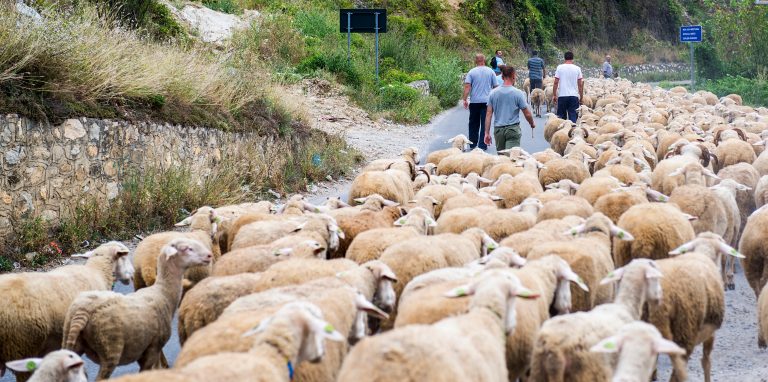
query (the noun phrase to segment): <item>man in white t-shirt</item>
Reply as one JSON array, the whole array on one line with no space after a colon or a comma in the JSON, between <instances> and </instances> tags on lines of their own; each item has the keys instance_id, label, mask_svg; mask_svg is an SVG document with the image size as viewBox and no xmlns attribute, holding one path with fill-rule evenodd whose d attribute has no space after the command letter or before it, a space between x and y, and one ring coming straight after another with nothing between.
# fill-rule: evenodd
<instances>
[{"instance_id":1,"label":"man in white t-shirt","mask_svg":"<svg viewBox=\"0 0 768 382\"><path fill-rule=\"evenodd\" d=\"M574 57L573 53L569 51L564 54L565 62L557 67L555 74L555 79L553 87L553 101L557 108L557 116L562 119L568 119L575 123L578 117L577 110L583 97L583 77L581 68L573 63Z\"/></svg>"}]
</instances>

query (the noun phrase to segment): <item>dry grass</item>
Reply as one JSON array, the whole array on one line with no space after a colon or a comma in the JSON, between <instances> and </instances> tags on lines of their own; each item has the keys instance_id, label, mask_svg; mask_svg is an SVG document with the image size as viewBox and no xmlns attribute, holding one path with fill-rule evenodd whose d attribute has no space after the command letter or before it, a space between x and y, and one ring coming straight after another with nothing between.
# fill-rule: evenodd
<instances>
[{"instance_id":1,"label":"dry grass","mask_svg":"<svg viewBox=\"0 0 768 382\"><path fill-rule=\"evenodd\" d=\"M275 113L263 110L265 106L282 107L269 92L269 76L262 68L224 55L215 55L202 47L186 48L149 41L132 30L108 27L115 24L98 17L94 8L79 7L77 13L46 12L44 20L39 22L18 15L6 6L0 6L0 88L35 93L21 98L30 103L40 98L40 105L27 105L27 116L30 110L42 109L44 117L68 113L104 117L102 109L117 110L127 109L171 122L216 125L240 130L265 128L253 125L254 114L271 114L263 117L262 123L273 123Z\"/></svg>"}]
</instances>

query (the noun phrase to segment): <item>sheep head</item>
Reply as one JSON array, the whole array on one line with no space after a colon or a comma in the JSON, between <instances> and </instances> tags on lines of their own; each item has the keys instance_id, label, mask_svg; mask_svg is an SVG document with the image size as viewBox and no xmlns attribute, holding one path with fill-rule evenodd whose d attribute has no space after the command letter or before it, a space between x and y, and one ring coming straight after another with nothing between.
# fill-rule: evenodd
<instances>
[{"instance_id":1,"label":"sheep head","mask_svg":"<svg viewBox=\"0 0 768 382\"><path fill-rule=\"evenodd\" d=\"M624 279L630 279L626 288L640 288L642 289L634 293L642 293L644 299L653 304L660 304L662 296L662 291L659 279L663 276L657 265L653 260L643 258L639 258L633 260L628 264L609 273L600 283L600 285L605 285L618 282ZM636 307L638 318L642 309L642 304ZM625 285L621 284L619 290Z\"/></svg>"},{"instance_id":2,"label":"sheep head","mask_svg":"<svg viewBox=\"0 0 768 382\"><path fill-rule=\"evenodd\" d=\"M376 284L376 288L373 303L384 311L389 312L393 310L396 303L396 295L392 283L397 282L397 277L388 265L378 260L374 260L365 263L360 266L364 267L370 271Z\"/></svg>"},{"instance_id":3,"label":"sheep head","mask_svg":"<svg viewBox=\"0 0 768 382\"><path fill-rule=\"evenodd\" d=\"M10 369L17 372L26 373L34 372L38 374L57 377L56 381L67 382L87 382L84 365L84 362L80 356L69 350L58 350L47 354L44 358L29 358L7 362L6 366Z\"/></svg>"},{"instance_id":4,"label":"sheep head","mask_svg":"<svg viewBox=\"0 0 768 382\"><path fill-rule=\"evenodd\" d=\"M210 249L197 240L186 238L178 238L172 240L161 249L162 257L166 261L170 261L174 259L179 262L183 269L196 265L208 265L213 259L213 255Z\"/></svg>"},{"instance_id":5,"label":"sheep head","mask_svg":"<svg viewBox=\"0 0 768 382\"><path fill-rule=\"evenodd\" d=\"M128 258L129 250L123 243L115 241L111 241L83 254L73 254L71 258L83 258L88 259L97 256L103 256L109 258L113 265L113 277L125 285L129 285L135 272L135 270L129 257Z\"/></svg>"}]
</instances>

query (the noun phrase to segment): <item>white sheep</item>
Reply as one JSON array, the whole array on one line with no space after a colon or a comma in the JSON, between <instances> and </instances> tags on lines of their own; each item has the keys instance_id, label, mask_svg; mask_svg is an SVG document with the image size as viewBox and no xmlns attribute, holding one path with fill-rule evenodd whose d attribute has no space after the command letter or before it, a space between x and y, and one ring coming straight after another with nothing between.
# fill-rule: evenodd
<instances>
[{"instance_id":1,"label":"white sheep","mask_svg":"<svg viewBox=\"0 0 768 382\"><path fill-rule=\"evenodd\" d=\"M498 335L511 332L516 324L515 297L536 298L536 293L524 287L516 277L507 273L494 273L477 282L448 291L446 296L453 297L473 296L467 313L445 319L432 325L411 325L362 340L349 352L339 373L338 382L371 380L382 381L425 380L448 381L506 381L508 377L505 355L506 335ZM465 335L467 328L472 328L472 336Z\"/></svg>"},{"instance_id":2,"label":"white sheep","mask_svg":"<svg viewBox=\"0 0 768 382\"><path fill-rule=\"evenodd\" d=\"M426 161L427 163L431 163L436 165L440 163L441 160L451 155L458 154L468 150L472 143L464 134L460 134L448 140L446 143L451 143L452 147L447 149L439 150L434 151L428 154Z\"/></svg>"},{"instance_id":3,"label":"white sheep","mask_svg":"<svg viewBox=\"0 0 768 382\"><path fill-rule=\"evenodd\" d=\"M6 362L29 357L41 356L49 352L59 349L63 326L68 307L80 292L91 290L110 290L117 279L128 285L133 275L133 268L128 257L129 249L120 242L109 242L81 255L72 256L87 258L85 265L68 265L45 273L33 272L0 275L0 293L3 297L4 304L0 312L0 375L4 374Z\"/></svg>"},{"instance_id":4,"label":"white sheep","mask_svg":"<svg viewBox=\"0 0 768 382\"><path fill-rule=\"evenodd\" d=\"M326 258L326 249L319 241L309 239L300 241L290 246L286 246L276 243L259 246L253 246L234 250L228 253L224 256L215 264L212 272L212 276L224 276L248 272L250 273L261 272L265 270L274 263L292 258Z\"/></svg>"},{"instance_id":5,"label":"white sheep","mask_svg":"<svg viewBox=\"0 0 768 382\"><path fill-rule=\"evenodd\" d=\"M355 199L369 196L374 194L378 194L389 200L405 205L409 200L413 199L413 191L412 178L406 173L402 171L394 169L390 169L382 171L366 171L357 176L350 187L349 198L349 204L353 204Z\"/></svg>"},{"instance_id":6,"label":"white sheep","mask_svg":"<svg viewBox=\"0 0 768 382\"><path fill-rule=\"evenodd\" d=\"M768 207L764 206L757 210L749 217L741 238L739 245L739 252L746 257L742 262L747 280L757 297L763 287L768 281L768 252L765 245L765 234L768 230Z\"/></svg>"},{"instance_id":7,"label":"white sheep","mask_svg":"<svg viewBox=\"0 0 768 382\"><path fill-rule=\"evenodd\" d=\"M152 286L137 291L130 295L104 291L94 292L82 292L70 305L64 324L62 346L66 349L86 353L91 359L98 360L100 366L97 379L107 379L117 366L139 361L141 370L164 367L168 364L161 350L171 335L171 323L175 312L181 299L183 272L191 266L211 263L214 255L205 245L194 239L179 238L173 240L163 247L162 253L158 258L158 278Z\"/></svg>"},{"instance_id":8,"label":"white sheep","mask_svg":"<svg viewBox=\"0 0 768 382\"><path fill-rule=\"evenodd\" d=\"M759 296L758 301L758 346L761 348L766 348L768 343L768 284L762 290Z\"/></svg>"},{"instance_id":9,"label":"white sheep","mask_svg":"<svg viewBox=\"0 0 768 382\"><path fill-rule=\"evenodd\" d=\"M613 254L614 264L618 267L626 265L633 259L641 258L658 259L668 258L668 252L694 239L696 234L689 220L695 218L682 213L676 205L669 203L643 203L631 207L621 216L617 224L633 236L634 240L630 242L618 241L614 243Z\"/></svg>"},{"instance_id":10,"label":"white sheep","mask_svg":"<svg viewBox=\"0 0 768 382\"><path fill-rule=\"evenodd\" d=\"M43 358L30 358L7 362L6 366L13 371L21 373L34 373L27 382L87 382L87 377L85 372L84 363L80 356L71 351L65 350L58 350L49 353Z\"/></svg>"},{"instance_id":11,"label":"white sheep","mask_svg":"<svg viewBox=\"0 0 768 382\"><path fill-rule=\"evenodd\" d=\"M400 218L393 223L398 227L389 228L377 228L362 232L353 239L346 252L345 258L352 260L360 264L373 260L377 260L387 248L395 244L421 235L425 235L432 231L437 225L435 221L425 209L418 207L410 210L407 215Z\"/></svg>"}]
</instances>

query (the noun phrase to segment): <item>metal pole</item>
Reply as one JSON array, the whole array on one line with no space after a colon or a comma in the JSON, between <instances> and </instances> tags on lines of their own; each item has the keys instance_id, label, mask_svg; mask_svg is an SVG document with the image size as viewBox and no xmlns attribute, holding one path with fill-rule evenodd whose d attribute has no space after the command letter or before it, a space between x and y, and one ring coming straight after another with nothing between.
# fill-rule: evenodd
<instances>
[{"instance_id":1,"label":"metal pole","mask_svg":"<svg viewBox=\"0 0 768 382\"><path fill-rule=\"evenodd\" d=\"M351 65L351 16L352 12L348 12L347 15L347 22L348 52L348 65Z\"/></svg>"},{"instance_id":2,"label":"metal pole","mask_svg":"<svg viewBox=\"0 0 768 382\"><path fill-rule=\"evenodd\" d=\"M695 85L694 80L695 82L694 75L694 47L692 42L689 43L690 49L690 70L691 86L691 90L695 90Z\"/></svg>"},{"instance_id":3,"label":"metal pole","mask_svg":"<svg viewBox=\"0 0 768 382\"><path fill-rule=\"evenodd\" d=\"M375 65L376 75L376 81L378 86L379 80L379 14L377 11L375 14L375 42L376 58L375 56L376 61Z\"/></svg>"}]
</instances>

